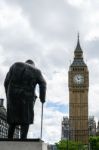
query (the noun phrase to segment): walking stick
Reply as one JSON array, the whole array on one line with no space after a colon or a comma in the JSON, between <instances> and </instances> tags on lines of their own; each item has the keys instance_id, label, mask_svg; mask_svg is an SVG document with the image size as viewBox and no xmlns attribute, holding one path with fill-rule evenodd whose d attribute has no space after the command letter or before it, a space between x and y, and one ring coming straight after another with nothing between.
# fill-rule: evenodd
<instances>
[{"instance_id":1,"label":"walking stick","mask_svg":"<svg viewBox=\"0 0 99 150\"><path fill-rule=\"evenodd\" d=\"M42 138L42 134L43 122L43 103L42 103L41 116L41 140Z\"/></svg>"}]
</instances>

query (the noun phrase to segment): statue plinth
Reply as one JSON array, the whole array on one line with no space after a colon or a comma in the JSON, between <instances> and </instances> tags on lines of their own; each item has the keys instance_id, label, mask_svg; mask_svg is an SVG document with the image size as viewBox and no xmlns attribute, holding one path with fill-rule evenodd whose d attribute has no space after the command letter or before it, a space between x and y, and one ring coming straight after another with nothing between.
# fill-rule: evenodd
<instances>
[{"instance_id":1,"label":"statue plinth","mask_svg":"<svg viewBox=\"0 0 99 150\"><path fill-rule=\"evenodd\" d=\"M47 144L45 144L42 140L38 139L28 139L24 140L16 139L11 140L9 139L0 139L0 150L47 150Z\"/></svg>"}]
</instances>

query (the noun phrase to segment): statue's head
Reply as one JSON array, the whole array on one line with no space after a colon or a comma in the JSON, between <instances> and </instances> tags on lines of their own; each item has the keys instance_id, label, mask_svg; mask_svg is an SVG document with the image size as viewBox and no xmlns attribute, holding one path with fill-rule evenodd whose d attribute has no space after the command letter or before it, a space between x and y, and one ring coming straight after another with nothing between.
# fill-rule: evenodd
<instances>
[{"instance_id":1,"label":"statue's head","mask_svg":"<svg viewBox=\"0 0 99 150\"><path fill-rule=\"evenodd\" d=\"M28 61L27 59L25 63L27 63L33 66L35 66L34 60L33 62L31 59L28 59Z\"/></svg>"}]
</instances>

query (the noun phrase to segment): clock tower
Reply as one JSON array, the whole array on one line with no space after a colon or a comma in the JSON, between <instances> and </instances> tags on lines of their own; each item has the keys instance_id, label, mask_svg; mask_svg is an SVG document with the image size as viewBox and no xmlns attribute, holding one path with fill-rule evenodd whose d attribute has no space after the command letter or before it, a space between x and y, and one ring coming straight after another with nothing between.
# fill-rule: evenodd
<instances>
[{"instance_id":1,"label":"clock tower","mask_svg":"<svg viewBox=\"0 0 99 150\"><path fill-rule=\"evenodd\" d=\"M89 78L89 74L87 66L84 61L83 58L83 52L81 48L79 38L79 34L78 37L77 45L74 52L74 59L72 63L69 68L68 76L69 90L69 115L70 123L69 136L71 140L78 141L82 142L84 144L88 144L88 96Z\"/></svg>"}]
</instances>

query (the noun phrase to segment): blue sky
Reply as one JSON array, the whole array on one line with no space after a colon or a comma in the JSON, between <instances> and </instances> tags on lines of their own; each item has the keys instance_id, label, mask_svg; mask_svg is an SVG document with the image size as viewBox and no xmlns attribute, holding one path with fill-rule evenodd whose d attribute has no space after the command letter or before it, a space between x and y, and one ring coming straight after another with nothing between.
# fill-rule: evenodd
<instances>
[{"instance_id":1,"label":"blue sky","mask_svg":"<svg viewBox=\"0 0 99 150\"><path fill-rule=\"evenodd\" d=\"M46 104L46 107L55 109L56 110L60 112L65 114L69 113L68 110L69 112L68 108L69 110L69 106L64 104L60 104L49 102Z\"/></svg>"}]
</instances>

